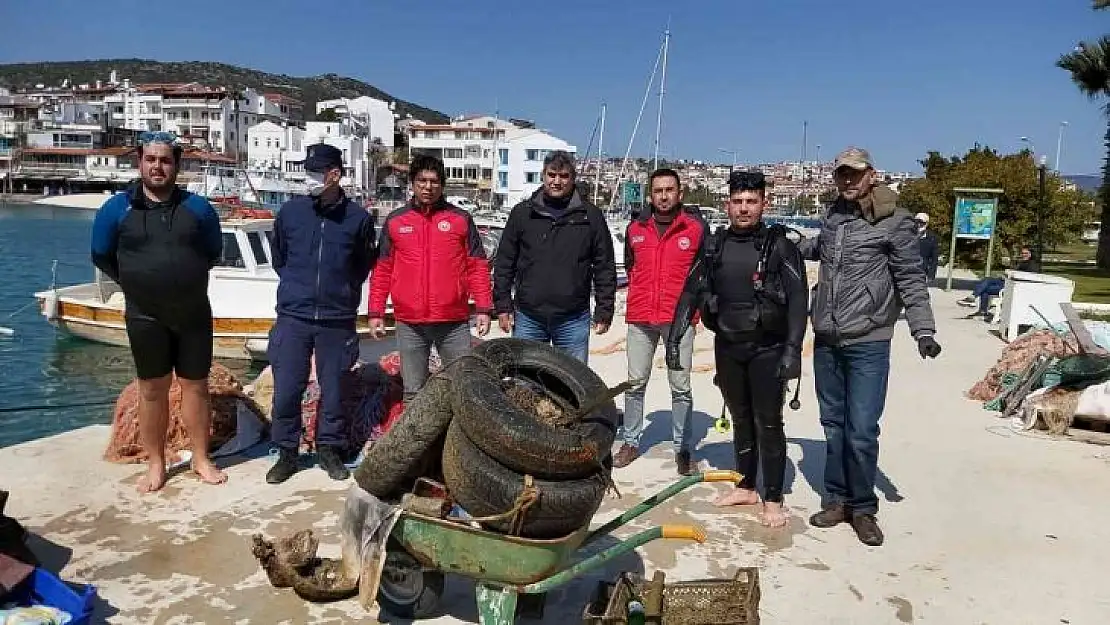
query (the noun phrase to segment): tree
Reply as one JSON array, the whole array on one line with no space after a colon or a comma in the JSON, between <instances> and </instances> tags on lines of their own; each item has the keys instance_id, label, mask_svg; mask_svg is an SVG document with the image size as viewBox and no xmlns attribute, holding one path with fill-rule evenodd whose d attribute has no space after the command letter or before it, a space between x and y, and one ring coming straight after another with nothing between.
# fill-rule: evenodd
<instances>
[{"instance_id":1,"label":"tree","mask_svg":"<svg viewBox=\"0 0 1110 625\"><path fill-rule=\"evenodd\" d=\"M1056 65L1070 73L1072 80L1080 91L1093 100L1110 97L1110 36L1103 36L1096 43L1081 42L1074 51L1059 58ZM1103 179L1099 194L1101 208L1101 223L1108 225L1100 229L1096 260L1097 265L1101 268L1110 268L1110 104L1105 109L1108 121L1104 141L1107 151L1103 167ZM1094 5L1095 10L1110 8L1110 0L1095 0Z\"/></svg>"},{"instance_id":2,"label":"tree","mask_svg":"<svg viewBox=\"0 0 1110 625\"><path fill-rule=\"evenodd\" d=\"M339 116L334 108L329 108L324 110L317 114L317 121L326 122L337 122L341 120Z\"/></svg>"},{"instance_id":3,"label":"tree","mask_svg":"<svg viewBox=\"0 0 1110 625\"><path fill-rule=\"evenodd\" d=\"M913 213L922 212L930 216L929 224L943 242L950 240L956 195L954 189L959 187L1000 188L1005 192L999 199L996 227L996 244L1011 254L1016 253L1021 246L1033 244L1036 238L1040 200L1037 166L1029 150L1003 156L988 147L976 146L963 156L947 158L936 152L930 152L920 163L925 171L925 177L903 184L898 204ZM1045 227L1044 240L1047 247L1076 241L1091 215L1089 197L1077 190L1065 190L1062 179L1053 172L1046 177L1046 210L1043 221ZM961 244L958 254L964 260L985 254L987 246L983 243Z\"/></svg>"}]
</instances>

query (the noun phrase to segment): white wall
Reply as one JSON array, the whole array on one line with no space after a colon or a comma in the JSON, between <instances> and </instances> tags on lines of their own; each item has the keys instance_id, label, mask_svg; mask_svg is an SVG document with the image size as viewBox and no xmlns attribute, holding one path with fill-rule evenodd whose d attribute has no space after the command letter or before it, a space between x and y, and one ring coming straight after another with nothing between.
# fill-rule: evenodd
<instances>
[{"instance_id":1,"label":"white wall","mask_svg":"<svg viewBox=\"0 0 1110 625\"><path fill-rule=\"evenodd\" d=\"M347 114L365 116L369 123L368 136L371 141L378 139L384 147L394 148L395 118L394 113L390 103L366 96L357 98L343 98L317 102L316 109L317 114L328 109L335 109L341 116Z\"/></svg>"},{"instance_id":2,"label":"white wall","mask_svg":"<svg viewBox=\"0 0 1110 625\"><path fill-rule=\"evenodd\" d=\"M563 140L538 130L510 130L505 140L499 144L498 149L508 149L508 166L501 165L500 154L495 173L495 193L503 195L505 205L511 206L527 198L542 185L543 159L549 151L562 150L575 154L576 148ZM507 186L501 185L505 177L499 176L499 172L507 172Z\"/></svg>"},{"instance_id":3,"label":"white wall","mask_svg":"<svg viewBox=\"0 0 1110 625\"><path fill-rule=\"evenodd\" d=\"M279 167L284 168L284 163L288 160L297 160L284 158L286 154L303 154L304 148L304 131L295 126L288 126L284 127L274 122L266 121L250 127L247 134L247 157L249 165L262 168Z\"/></svg>"}]
</instances>

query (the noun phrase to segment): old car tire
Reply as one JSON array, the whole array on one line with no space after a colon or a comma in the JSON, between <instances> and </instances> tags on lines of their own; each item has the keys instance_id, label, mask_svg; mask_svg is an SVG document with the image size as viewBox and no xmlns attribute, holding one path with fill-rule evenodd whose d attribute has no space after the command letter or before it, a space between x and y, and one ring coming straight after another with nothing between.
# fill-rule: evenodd
<instances>
[{"instance_id":1,"label":"old car tire","mask_svg":"<svg viewBox=\"0 0 1110 625\"><path fill-rule=\"evenodd\" d=\"M505 467L479 449L469 438L456 420L449 429L444 446L443 467L446 486L459 505L471 516L480 518L498 515L513 509L525 486L525 476ZM589 524L602 501L609 485L609 467L604 467L585 479L562 481L532 480L539 498L526 510L520 536L532 538L556 538L565 536ZM485 523L486 528L505 533L511 531L511 518Z\"/></svg>"},{"instance_id":2,"label":"old car tire","mask_svg":"<svg viewBox=\"0 0 1110 625\"><path fill-rule=\"evenodd\" d=\"M551 346L527 340L505 338L490 340L475 348L474 358L460 361L453 396L454 414L468 436L481 450L513 471L553 480L582 478L596 472L610 452L616 432L617 412L613 399L606 399L600 406L578 421L564 426L552 425L517 407L504 392L501 380L507 377L523 378L539 384L549 393L558 396L574 409L609 393L604 381L584 363Z\"/></svg>"},{"instance_id":3,"label":"old car tire","mask_svg":"<svg viewBox=\"0 0 1110 625\"><path fill-rule=\"evenodd\" d=\"M396 498L409 490L418 477L433 474L438 463L443 438L452 419L451 391L452 385L450 378L452 366L445 371L431 376L386 434L368 449L362 462L354 473L354 479L364 490L381 499Z\"/></svg>"}]
</instances>

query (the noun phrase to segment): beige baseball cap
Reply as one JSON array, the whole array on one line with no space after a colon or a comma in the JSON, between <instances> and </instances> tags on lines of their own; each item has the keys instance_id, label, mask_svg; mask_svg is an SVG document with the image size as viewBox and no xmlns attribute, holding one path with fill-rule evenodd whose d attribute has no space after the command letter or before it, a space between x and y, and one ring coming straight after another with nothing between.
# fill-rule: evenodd
<instances>
[{"instance_id":1,"label":"beige baseball cap","mask_svg":"<svg viewBox=\"0 0 1110 625\"><path fill-rule=\"evenodd\" d=\"M834 170L844 166L859 170L863 170L869 168L873 168L873 162L870 153L865 149L854 147L849 147L838 154L834 162Z\"/></svg>"}]
</instances>

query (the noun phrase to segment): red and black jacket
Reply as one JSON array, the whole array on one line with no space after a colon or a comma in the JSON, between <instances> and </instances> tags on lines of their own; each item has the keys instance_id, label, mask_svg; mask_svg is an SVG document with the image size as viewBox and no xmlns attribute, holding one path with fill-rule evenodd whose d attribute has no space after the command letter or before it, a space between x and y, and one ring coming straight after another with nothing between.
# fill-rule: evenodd
<instances>
[{"instance_id":1,"label":"red and black jacket","mask_svg":"<svg viewBox=\"0 0 1110 625\"><path fill-rule=\"evenodd\" d=\"M371 319L383 317L388 297L392 299L394 318L398 321L412 324L467 321L470 313L469 299L473 297L477 312L492 312L492 292L489 266L479 233L469 213L442 200L427 211L416 207L411 203L394 211L387 217L381 229L378 260L371 277L368 312Z\"/></svg>"},{"instance_id":2,"label":"red and black jacket","mask_svg":"<svg viewBox=\"0 0 1110 625\"><path fill-rule=\"evenodd\" d=\"M702 219L678 206L673 223L660 236L652 211L629 223L626 229L624 262L629 281L627 294L626 319L627 323L652 324L671 324L687 276L708 233L708 226Z\"/></svg>"}]
</instances>

